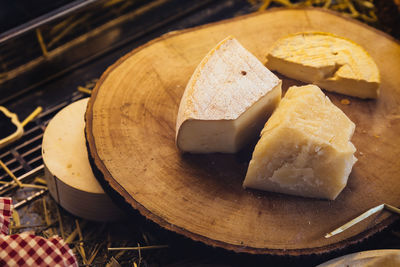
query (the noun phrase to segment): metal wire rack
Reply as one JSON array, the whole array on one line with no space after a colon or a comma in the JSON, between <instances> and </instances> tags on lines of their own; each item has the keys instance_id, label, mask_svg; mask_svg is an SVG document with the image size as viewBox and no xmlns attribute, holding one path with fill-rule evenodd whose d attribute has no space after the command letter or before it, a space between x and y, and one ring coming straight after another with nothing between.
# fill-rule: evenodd
<instances>
[{"instance_id":1,"label":"metal wire rack","mask_svg":"<svg viewBox=\"0 0 400 267\"><path fill-rule=\"evenodd\" d=\"M41 153L43 133L47 125L57 112L69 104L84 97L84 93L76 92L69 98L55 105L41 113L37 118L26 126L22 137L15 142L5 147L0 150L0 159L11 171L18 179L22 181L28 178L36 175L43 171L43 162ZM8 175L4 169L0 169L0 181L11 181L12 178ZM5 186L0 187L0 192L4 190Z\"/></svg>"}]
</instances>

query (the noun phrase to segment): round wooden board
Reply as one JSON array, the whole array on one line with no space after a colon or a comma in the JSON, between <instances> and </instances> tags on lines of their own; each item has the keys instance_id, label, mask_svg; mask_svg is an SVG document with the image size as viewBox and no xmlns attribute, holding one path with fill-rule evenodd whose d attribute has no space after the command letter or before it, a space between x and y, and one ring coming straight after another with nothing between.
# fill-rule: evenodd
<instances>
[{"instance_id":1,"label":"round wooden board","mask_svg":"<svg viewBox=\"0 0 400 267\"><path fill-rule=\"evenodd\" d=\"M165 35L133 51L119 60L102 75L91 97L86 115L87 124L86 131L90 153L95 166L104 175L104 179L132 206L148 218L166 228L207 244L240 252L296 255L327 252L361 240L391 224L397 218L387 212L383 212L332 238L325 239L324 235L370 208L384 202L400 207L400 86L400 45L388 36L365 25L319 9L278 9ZM376 100L360 100L348 97L351 105L344 105L339 102L344 96L331 93L326 93L335 104L345 112L356 125L356 131L352 140L358 150L356 154L358 159L349 178L348 185L335 201L318 200L242 189L242 184L251 154L252 146L235 155L213 154L203 155L180 154L174 143L176 117L180 100L186 85L195 68L208 51L228 35L233 35L250 51L262 61L271 45L280 37L297 32L310 30L329 32L348 38L362 45L372 56L380 69L382 84L380 97ZM284 78L284 87L298 82Z\"/></svg>"}]
</instances>

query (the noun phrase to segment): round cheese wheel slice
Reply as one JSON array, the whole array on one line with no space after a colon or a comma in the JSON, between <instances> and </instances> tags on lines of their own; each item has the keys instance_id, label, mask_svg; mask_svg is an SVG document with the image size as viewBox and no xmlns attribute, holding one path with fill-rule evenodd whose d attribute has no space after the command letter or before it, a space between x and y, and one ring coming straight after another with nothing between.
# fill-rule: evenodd
<instances>
[{"instance_id":1,"label":"round cheese wheel slice","mask_svg":"<svg viewBox=\"0 0 400 267\"><path fill-rule=\"evenodd\" d=\"M58 112L48 125L44 133L42 147L42 154L45 167L45 175L51 196L65 209L75 215L86 219L98 221L113 221L121 218L123 213L111 200L102 188L93 173L89 161L84 132L85 126L84 116L89 98L85 98L69 105Z\"/></svg>"}]
</instances>

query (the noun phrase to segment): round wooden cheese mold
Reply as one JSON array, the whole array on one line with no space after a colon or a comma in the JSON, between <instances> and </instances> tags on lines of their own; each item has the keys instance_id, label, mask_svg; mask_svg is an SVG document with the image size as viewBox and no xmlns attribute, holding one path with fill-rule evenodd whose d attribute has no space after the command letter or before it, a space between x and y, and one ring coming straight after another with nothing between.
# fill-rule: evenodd
<instances>
[{"instance_id":1,"label":"round wooden cheese mold","mask_svg":"<svg viewBox=\"0 0 400 267\"><path fill-rule=\"evenodd\" d=\"M47 126L43 136L42 153L45 169L45 175L51 195L64 209L75 215L89 220L100 221L113 221L121 219L123 213L120 210L105 193L95 177L90 166L88 156L85 140L84 131L85 124L84 115L87 106L88 98L85 98L69 105L57 113Z\"/></svg>"},{"instance_id":2,"label":"round wooden cheese mold","mask_svg":"<svg viewBox=\"0 0 400 267\"><path fill-rule=\"evenodd\" d=\"M384 202L396 206L400 206L400 138L400 74L400 44L387 35L363 24L320 9L277 9L262 13L258 13L192 29L167 34L136 49L119 60L103 74L92 94L86 114L86 133L90 156L106 182L132 206L148 218L168 229L208 244L240 252L259 254L300 255L326 252L342 248L360 241L393 223L397 217L384 211L329 239L324 238L325 234L335 229L369 209ZM220 41L230 34L236 37L240 43L262 61L273 43L283 36L304 31L316 31L329 32L349 39L363 46L377 63L381 76L380 97L376 100L363 100L326 92L334 104L341 108L356 125L356 130L352 140L357 149L356 156L359 160L354 166L346 187L335 201L296 197L280 194L243 189L242 184L253 147L236 154L210 154L204 155L180 154L174 143L176 117L180 100L186 85L194 70L205 55ZM300 82L281 77L285 88ZM350 105L339 103L343 99L349 99Z\"/></svg>"}]
</instances>

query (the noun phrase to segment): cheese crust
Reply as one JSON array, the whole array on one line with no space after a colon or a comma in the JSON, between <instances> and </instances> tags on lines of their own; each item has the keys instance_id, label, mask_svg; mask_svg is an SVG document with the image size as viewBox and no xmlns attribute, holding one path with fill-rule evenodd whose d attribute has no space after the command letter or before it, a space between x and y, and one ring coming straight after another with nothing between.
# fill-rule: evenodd
<instances>
[{"instance_id":1,"label":"cheese crust","mask_svg":"<svg viewBox=\"0 0 400 267\"><path fill-rule=\"evenodd\" d=\"M273 46L267 56L266 66L271 70L277 71L290 78L317 85L326 90L360 98L377 98L379 94L380 78L379 69L372 58L361 46L350 40L329 33L315 32L305 32L287 36L278 40Z\"/></svg>"}]
</instances>

